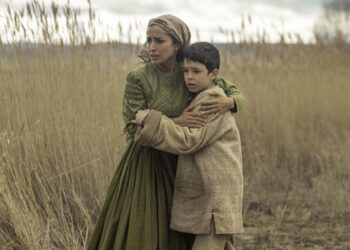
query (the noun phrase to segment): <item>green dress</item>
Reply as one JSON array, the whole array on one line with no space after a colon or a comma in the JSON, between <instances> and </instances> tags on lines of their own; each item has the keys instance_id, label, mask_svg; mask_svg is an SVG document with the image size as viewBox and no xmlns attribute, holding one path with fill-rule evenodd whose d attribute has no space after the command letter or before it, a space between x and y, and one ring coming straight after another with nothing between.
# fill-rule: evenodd
<instances>
[{"instance_id":1,"label":"green dress","mask_svg":"<svg viewBox=\"0 0 350 250\"><path fill-rule=\"evenodd\" d=\"M177 160L177 156L169 153L140 145L134 142L135 126L131 125L125 127L130 137L130 142L117 168L107 193L104 205L101 211L87 249L120 250L182 250L191 249L191 236L169 229L174 182ZM175 74L169 75L162 72L154 64L148 63L138 69L130 72L127 77L123 103L123 117L126 124L130 123L137 110L147 108L158 110L169 117L178 117L189 103L191 96L186 87L184 81L182 70L179 66ZM234 96L239 110L243 97L239 91L230 83L221 79L216 82L223 88L228 95Z\"/></svg>"}]
</instances>

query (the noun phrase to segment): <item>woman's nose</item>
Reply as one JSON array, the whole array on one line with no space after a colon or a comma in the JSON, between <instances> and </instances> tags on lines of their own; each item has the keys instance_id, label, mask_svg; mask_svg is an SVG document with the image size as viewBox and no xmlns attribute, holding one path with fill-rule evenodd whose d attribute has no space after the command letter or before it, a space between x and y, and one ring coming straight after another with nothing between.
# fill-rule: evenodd
<instances>
[{"instance_id":1,"label":"woman's nose","mask_svg":"<svg viewBox=\"0 0 350 250\"><path fill-rule=\"evenodd\" d=\"M152 42L150 42L148 46L149 51L154 51L155 49L154 43Z\"/></svg>"}]
</instances>

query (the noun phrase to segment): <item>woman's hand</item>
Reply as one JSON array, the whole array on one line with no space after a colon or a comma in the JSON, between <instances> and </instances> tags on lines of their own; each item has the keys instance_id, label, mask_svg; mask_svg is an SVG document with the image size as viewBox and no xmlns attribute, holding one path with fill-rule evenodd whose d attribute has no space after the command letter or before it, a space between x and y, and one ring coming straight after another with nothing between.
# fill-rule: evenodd
<instances>
[{"instance_id":1,"label":"woman's hand","mask_svg":"<svg viewBox=\"0 0 350 250\"><path fill-rule=\"evenodd\" d=\"M177 124L183 127L198 128L203 127L205 124L205 116L199 112L195 111L193 111L194 107L190 106L188 107L187 107L179 117L175 118L173 118L173 121Z\"/></svg>"},{"instance_id":2,"label":"woman's hand","mask_svg":"<svg viewBox=\"0 0 350 250\"><path fill-rule=\"evenodd\" d=\"M143 122L146 116L149 114L150 110L151 109L146 109L144 110L138 110L135 116L135 118L134 123L139 126L142 126L143 124Z\"/></svg>"},{"instance_id":3,"label":"woman's hand","mask_svg":"<svg viewBox=\"0 0 350 250\"><path fill-rule=\"evenodd\" d=\"M206 101L204 101L199 109L199 110L203 115L207 115L219 112L224 112L235 107L235 103L233 98L231 97L223 96L215 92L209 93L216 98L214 100Z\"/></svg>"}]
</instances>

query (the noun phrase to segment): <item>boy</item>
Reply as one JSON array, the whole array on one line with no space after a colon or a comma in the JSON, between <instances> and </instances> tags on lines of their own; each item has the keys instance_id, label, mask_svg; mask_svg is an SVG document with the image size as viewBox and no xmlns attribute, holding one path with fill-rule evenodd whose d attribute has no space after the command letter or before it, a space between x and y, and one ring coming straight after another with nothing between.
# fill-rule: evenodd
<instances>
[{"instance_id":1,"label":"boy","mask_svg":"<svg viewBox=\"0 0 350 250\"><path fill-rule=\"evenodd\" d=\"M194 128L182 127L176 124L169 118L154 110L139 110L136 115L136 122L139 126L136 139L140 144L149 146L175 154L179 154L170 226L174 230L195 234L195 241L192 249L221 249L234 249L232 244L233 234L243 232L242 217L242 208L243 186L242 163L240 136L233 115L229 110L223 113L216 113L208 115L206 125L200 128ZM200 42L193 44L184 50L184 64L183 68L186 85L190 91L196 94L191 104L194 110L198 110L202 102L212 100L215 95L225 95L222 89L214 85L219 71L220 61L219 51L211 43Z\"/></svg>"}]
</instances>

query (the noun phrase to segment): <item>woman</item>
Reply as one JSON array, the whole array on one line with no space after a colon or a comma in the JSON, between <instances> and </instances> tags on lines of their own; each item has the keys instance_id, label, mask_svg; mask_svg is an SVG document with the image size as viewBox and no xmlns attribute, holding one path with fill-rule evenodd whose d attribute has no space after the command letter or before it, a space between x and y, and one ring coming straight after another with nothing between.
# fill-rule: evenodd
<instances>
[{"instance_id":1,"label":"woman","mask_svg":"<svg viewBox=\"0 0 350 250\"><path fill-rule=\"evenodd\" d=\"M185 84L182 70L178 62L181 58L183 48L187 47L190 41L190 32L186 24L177 17L170 15L165 15L150 20L147 30L147 41L138 56L146 62L142 67L128 73L123 102L123 118L127 125L126 130L129 136L130 142L118 166L109 188L106 199L87 249L92 249L163 250L185 250L191 248L191 240L184 234L170 230L169 226L174 182L177 160L177 156L145 146L141 146L133 141L136 128L131 122L135 117L135 113L140 109L148 108L158 110L169 117L174 118L175 122L183 126L201 126L205 120L201 116L187 111L182 114L181 113L188 104L191 95L188 91ZM230 97L218 97L216 102L207 103L209 112L216 112L218 107L227 110L235 103L238 108L243 98L234 86L224 81L218 83Z\"/></svg>"}]
</instances>

